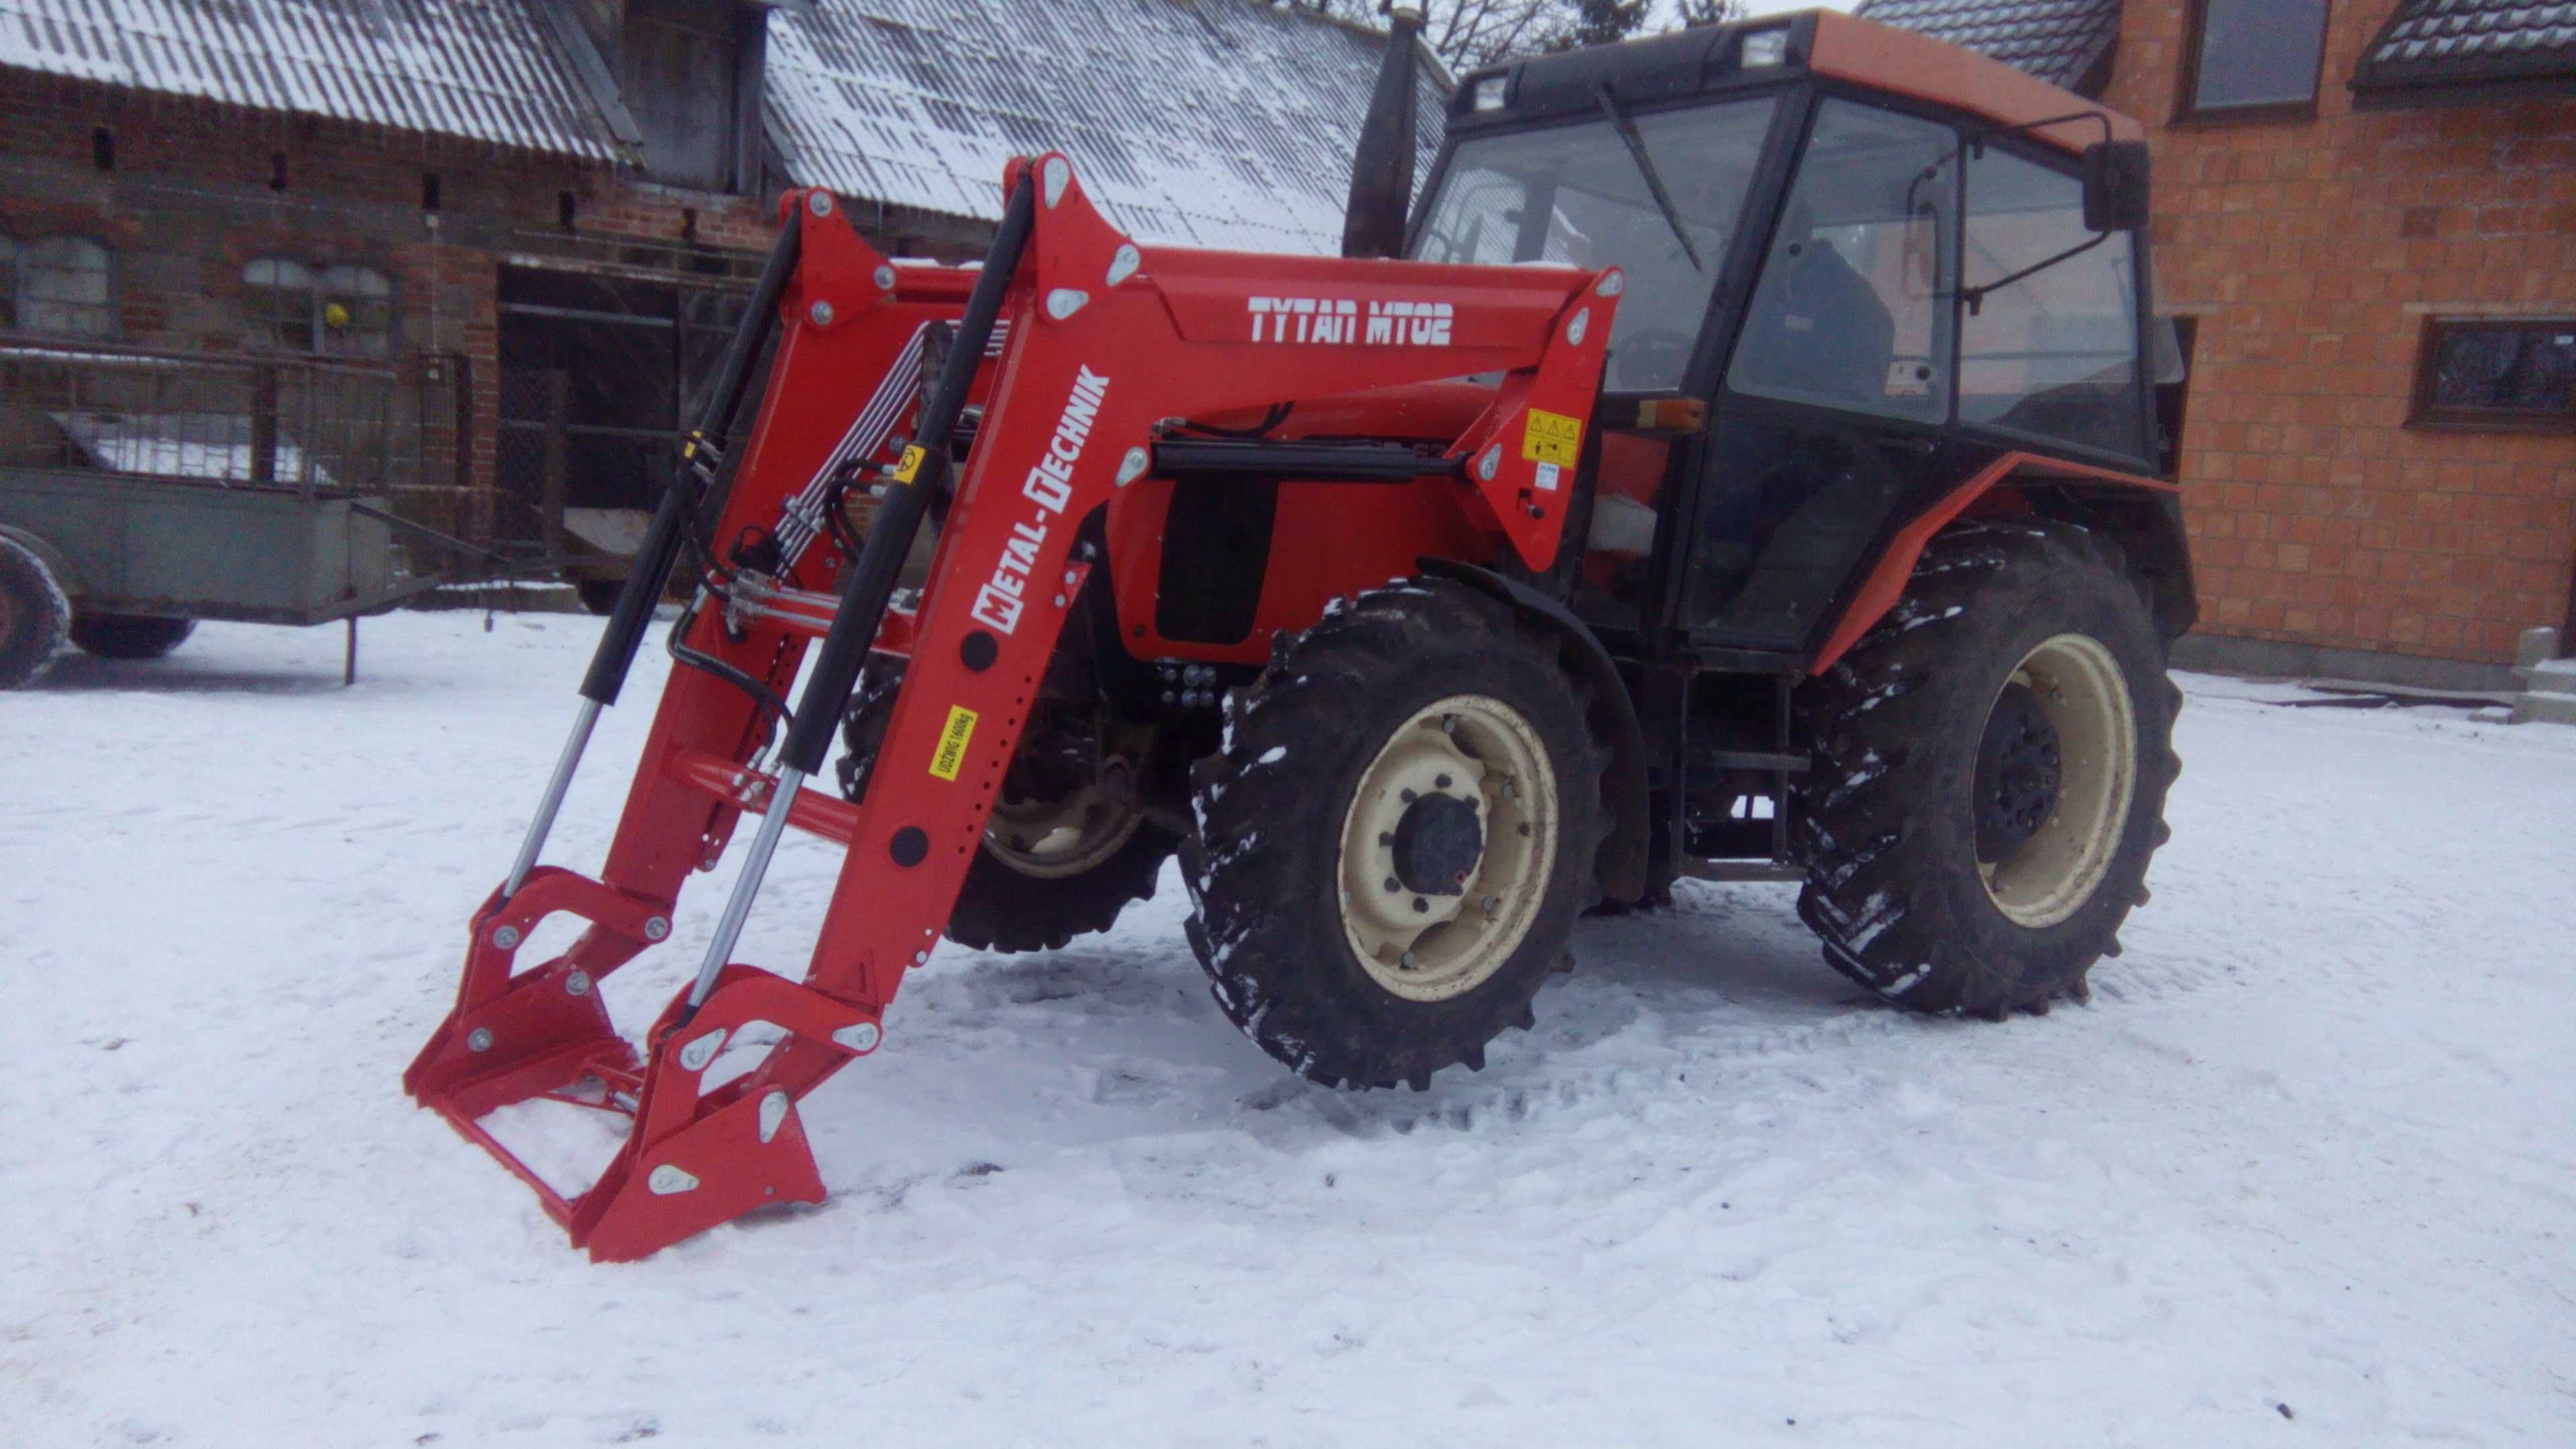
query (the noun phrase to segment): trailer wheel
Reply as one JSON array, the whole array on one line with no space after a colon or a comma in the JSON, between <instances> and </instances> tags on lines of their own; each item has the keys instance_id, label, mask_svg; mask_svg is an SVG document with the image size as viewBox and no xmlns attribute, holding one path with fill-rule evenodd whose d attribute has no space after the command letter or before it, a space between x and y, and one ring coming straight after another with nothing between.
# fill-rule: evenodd
<instances>
[{"instance_id":1,"label":"trailer wheel","mask_svg":"<svg viewBox=\"0 0 2576 1449\"><path fill-rule=\"evenodd\" d=\"M1076 768L1032 771L1026 757L1047 747L1042 724L1035 719L997 801L948 923L947 937L973 949L1009 953L1061 949L1079 935L1109 930L1129 903L1153 896L1163 865L1180 843L1177 835L1144 819L1133 770L1120 761L1053 761ZM844 797L859 800L885 732L904 671L870 668L854 695L844 725L845 750L838 767Z\"/></svg>"},{"instance_id":2,"label":"trailer wheel","mask_svg":"<svg viewBox=\"0 0 2576 1449\"><path fill-rule=\"evenodd\" d=\"M2117 934L2132 906L2143 903L2149 860L2166 835L2162 804L2180 765L2169 744L2180 699L2143 597L2115 541L2071 524L2015 522L1954 527L1928 546L1902 601L1809 690L1803 703L1814 740L1813 764L1793 803L1792 847L1807 875L1798 906L1834 967L1887 1000L1914 1010L2000 1017L2015 1009L2042 1010L2058 995L2085 996L2088 970L2118 949Z\"/></svg>"},{"instance_id":3,"label":"trailer wheel","mask_svg":"<svg viewBox=\"0 0 2576 1449\"><path fill-rule=\"evenodd\" d=\"M75 612L68 636L77 647L93 656L123 660L150 660L168 655L192 634L197 622L188 618L92 613L84 610Z\"/></svg>"},{"instance_id":4,"label":"trailer wheel","mask_svg":"<svg viewBox=\"0 0 2576 1449\"><path fill-rule=\"evenodd\" d=\"M1226 699L1227 746L1192 771L1199 834L1183 843L1184 874L1197 907L1186 929L1223 1011L1257 1045L1314 1082L1358 1087L1427 1086L1431 1073L1460 1062L1481 1069L1486 1045L1508 1027L1532 1025L1532 999L1548 975L1569 966L1573 920L1599 897L1597 857L1613 820L1604 792L1610 755L1583 684L1560 663L1557 637L1520 619L1505 603L1435 580L1370 591L1297 636L1280 636L1265 674Z\"/></svg>"},{"instance_id":5,"label":"trailer wheel","mask_svg":"<svg viewBox=\"0 0 2576 1449\"><path fill-rule=\"evenodd\" d=\"M69 602L47 567L31 550L4 536L0 536L0 690L19 687L33 682L49 669L65 648L71 617Z\"/></svg>"}]
</instances>

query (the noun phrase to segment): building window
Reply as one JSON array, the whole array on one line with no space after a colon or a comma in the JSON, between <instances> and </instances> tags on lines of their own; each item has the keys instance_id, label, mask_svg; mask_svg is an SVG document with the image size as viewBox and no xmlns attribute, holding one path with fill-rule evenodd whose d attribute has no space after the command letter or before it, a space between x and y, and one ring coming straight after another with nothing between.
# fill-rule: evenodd
<instances>
[{"instance_id":1,"label":"building window","mask_svg":"<svg viewBox=\"0 0 2576 1449\"><path fill-rule=\"evenodd\" d=\"M247 264L243 275L247 300L245 341L254 349L383 359L390 354L392 327L391 288L386 278L368 268L340 265L316 269L290 260L263 257Z\"/></svg>"},{"instance_id":2,"label":"building window","mask_svg":"<svg viewBox=\"0 0 2576 1449\"><path fill-rule=\"evenodd\" d=\"M2329 0L2193 0L2177 118L2248 119L2314 115L2320 75Z\"/></svg>"},{"instance_id":3,"label":"building window","mask_svg":"<svg viewBox=\"0 0 2576 1449\"><path fill-rule=\"evenodd\" d=\"M320 351L330 354L380 359L389 356L392 326L390 283L380 274L362 267L342 265L326 268L320 273L317 288Z\"/></svg>"},{"instance_id":4,"label":"building window","mask_svg":"<svg viewBox=\"0 0 2576 1449\"><path fill-rule=\"evenodd\" d=\"M300 263L263 257L247 264L243 273L247 300L246 343L254 349L301 352L314 351L314 309L312 272Z\"/></svg>"},{"instance_id":5,"label":"building window","mask_svg":"<svg viewBox=\"0 0 2576 1449\"><path fill-rule=\"evenodd\" d=\"M2576 431L2576 316L2538 319L2427 320L2410 422L2418 427L2490 430Z\"/></svg>"},{"instance_id":6,"label":"building window","mask_svg":"<svg viewBox=\"0 0 2576 1449\"><path fill-rule=\"evenodd\" d=\"M111 297L108 250L97 243L77 237L54 237L20 245L16 260L16 326L24 331L103 338L115 332L115 312Z\"/></svg>"}]
</instances>

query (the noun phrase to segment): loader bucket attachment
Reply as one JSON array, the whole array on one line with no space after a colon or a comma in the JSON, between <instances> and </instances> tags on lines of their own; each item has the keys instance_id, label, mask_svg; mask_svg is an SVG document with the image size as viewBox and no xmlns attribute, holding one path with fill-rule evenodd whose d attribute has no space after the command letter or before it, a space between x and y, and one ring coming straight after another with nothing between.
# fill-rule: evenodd
<instances>
[{"instance_id":1,"label":"loader bucket attachment","mask_svg":"<svg viewBox=\"0 0 2576 1449\"><path fill-rule=\"evenodd\" d=\"M1580 417L1595 393L1618 274L1140 249L1095 212L1060 154L1009 166L1003 219L982 269L895 265L865 245L828 191L792 191L780 200L782 231L585 679L573 728L508 877L474 913L457 1001L405 1075L406 1090L535 1188L545 1208L594 1259L637 1259L757 1208L824 1197L796 1104L846 1063L875 1051L904 973L927 961L948 920L1068 613L1100 562L1079 532L1152 463L1158 421L1322 392L1404 385L1486 371L1504 376L1492 406L1456 445L1444 478L1533 569L1551 561L1558 527L1524 505L1543 479L1520 445L1534 409ZM537 863L601 709L613 704L674 569L690 600L668 634L674 664L598 877ZM682 884L720 859L745 813L759 817L740 877L699 952L696 976L634 1041L618 1032L601 997L613 971L672 938ZM801 980L731 959L772 853L789 827L838 843L847 853ZM909 657L865 791L855 804L807 787L834 739L863 661L871 654ZM586 1188L553 1182L501 1139L491 1115L514 1108L609 1114L623 1142ZM1281 292L1401 306L1409 324L1377 339L1344 322L1331 346L1263 346L1253 302ZM897 576L935 502L947 507L916 603L896 608ZM554 915L585 926L560 956L522 964L524 944ZM775 340L766 382L744 423L754 361ZM875 502L861 539L848 522L858 499Z\"/></svg>"}]
</instances>

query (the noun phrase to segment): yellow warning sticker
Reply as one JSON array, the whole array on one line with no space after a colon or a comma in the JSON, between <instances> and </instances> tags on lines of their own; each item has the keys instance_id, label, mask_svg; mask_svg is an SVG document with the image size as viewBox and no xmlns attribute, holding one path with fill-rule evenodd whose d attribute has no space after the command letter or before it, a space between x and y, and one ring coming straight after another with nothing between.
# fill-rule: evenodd
<instances>
[{"instance_id":1,"label":"yellow warning sticker","mask_svg":"<svg viewBox=\"0 0 2576 1449\"><path fill-rule=\"evenodd\" d=\"M925 450L916 444L905 449L892 475L894 483L907 485L914 482L917 472L926 458ZM969 714L970 725L973 717Z\"/></svg>"},{"instance_id":2,"label":"yellow warning sticker","mask_svg":"<svg viewBox=\"0 0 2576 1449\"><path fill-rule=\"evenodd\" d=\"M978 716L976 712L960 706L951 706L929 772L936 778L949 781L957 780Z\"/></svg>"},{"instance_id":3,"label":"yellow warning sticker","mask_svg":"<svg viewBox=\"0 0 2576 1449\"><path fill-rule=\"evenodd\" d=\"M1522 456L1531 461L1569 466L1576 464L1581 442L1583 425L1579 418L1531 408L1525 428Z\"/></svg>"}]
</instances>

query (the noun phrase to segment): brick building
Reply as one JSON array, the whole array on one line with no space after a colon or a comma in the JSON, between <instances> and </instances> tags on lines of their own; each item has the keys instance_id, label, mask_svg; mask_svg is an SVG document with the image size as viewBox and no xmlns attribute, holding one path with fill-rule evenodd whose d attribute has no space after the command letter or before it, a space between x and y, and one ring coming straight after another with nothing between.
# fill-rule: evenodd
<instances>
[{"instance_id":1,"label":"brick building","mask_svg":"<svg viewBox=\"0 0 2576 1449\"><path fill-rule=\"evenodd\" d=\"M2160 309L2175 318L2191 367L2179 453L2204 609L2186 661L2259 672L2322 673L2453 687L2501 687L2520 630L2576 622L2576 4L2502 0L1864 0L1859 14L1973 46L2137 117L2151 133L2158 195L2152 232Z\"/></svg>"},{"instance_id":2,"label":"brick building","mask_svg":"<svg viewBox=\"0 0 2576 1449\"><path fill-rule=\"evenodd\" d=\"M1006 156L1061 145L1113 219L1147 239L1274 250L1329 251L1338 243L1349 150L1379 64L1383 36L1256 0L347 0L0 0L0 466L94 466L239 482L306 477L391 498L414 519L527 548L614 544L640 521L686 396L734 321L770 238L769 198L788 183L832 186L871 242L896 255L956 258L983 250ZM1425 93L1426 133L1436 137L1439 96Z\"/></svg>"}]
</instances>

